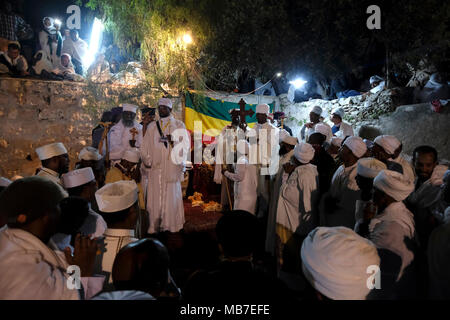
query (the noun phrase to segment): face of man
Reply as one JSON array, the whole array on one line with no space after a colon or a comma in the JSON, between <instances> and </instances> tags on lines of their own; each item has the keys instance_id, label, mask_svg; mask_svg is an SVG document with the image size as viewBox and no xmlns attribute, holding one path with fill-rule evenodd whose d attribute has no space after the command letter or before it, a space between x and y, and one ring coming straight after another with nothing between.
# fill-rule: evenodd
<instances>
[{"instance_id":1,"label":"face of man","mask_svg":"<svg viewBox=\"0 0 450 320\"><path fill-rule=\"evenodd\" d=\"M63 174L68 172L69 170L69 166L70 162L68 154L63 154L58 157L59 159L59 169L58 173Z\"/></svg>"},{"instance_id":2,"label":"face of man","mask_svg":"<svg viewBox=\"0 0 450 320\"><path fill-rule=\"evenodd\" d=\"M334 114L333 114L331 118L331 121L336 125L342 122L342 120L338 115Z\"/></svg>"},{"instance_id":3,"label":"face of man","mask_svg":"<svg viewBox=\"0 0 450 320\"><path fill-rule=\"evenodd\" d=\"M130 111L123 111L122 114L122 121L125 127L132 127L134 124L134 120L136 116L136 114Z\"/></svg>"},{"instance_id":4,"label":"face of man","mask_svg":"<svg viewBox=\"0 0 450 320\"><path fill-rule=\"evenodd\" d=\"M311 122L316 123L318 123L320 119L320 115L315 114L317 113L310 112L309 117Z\"/></svg>"},{"instance_id":5,"label":"face of man","mask_svg":"<svg viewBox=\"0 0 450 320\"><path fill-rule=\"evenodd\" d=\"M376 81L371 84L371 88L373 88L377 87L380 83L380 81Z\"/></svg>"},{"instance_id":6,"label":"face of man","mask_svg":"<svg viewBox=\"0 0 450 320\"><path fill-rule=\"evenodd\" d=\"M70 36L73 42L75 42L79 39L78 32L76 30L72 30L71 32L70 30Z\"/></svg>"},{"instance_id":7,"label":"face of man","mask_svg":"<svg viewBox=\"0 0 450 320\"><path fill-rule=\"evenodd\" d=\"M372 148L372 153L373 157L382 162L384 163L388 162L386 161L391 158L391 155L390 155L380 146L376 143L375 143Z\"/></svg>"},{"instance_id":8,"label":"face of man","mask_svg":"<svg viewBox=\"0 0 450 320\"><path fill-rule=\"evenodd\" d=\"M19 55L19 50L17 49L12 49L8 48L8 55L12 60L16 59Z\"/></svg>"},{"instance_id":9,"label":"face of man","mask_svg":"<svg viewBox=\"0 0 450 320\"><path fill-rule=\"evenodd\" d=\"M68 67L69 65L69 61L70 61L68 56L64 55L62 56L61 57L61 63L63 67Z\"/></svg>"},{"instance_id":10,"label":"face of man","mask_svg":"<svg viewBox=\"0 0 450 320\"><path fill-rule=\"evenodd\" d=\"M50 19L46 18L44 21L44 24L46 27L50 27L51 26L51 22Z\"/></svg>"},{"instance_id":11,"label":"face of man","mask_svg":"<svg viewBox=\"0 0 450 320\"><path fill-rule=\"evenodd\" d=\"M263 124L267 122L267 116L266 114L258 113L256 115L257 122L260 124Z\"/></svg>"},{"instance_id":12,"label":"face of man","mask_svg":"<svg viewBox=\"0 0 450 320\"><path fill-rule=\"evenodd\" d=\"M422 180L428 180L431 176L435 167L436 167L437 163L435 162L434 155L431 153L417 153L415 159L414 165L417 176Z\"/></svg>"},{"instance_id":13,"label":"face of man","mask_svg":"<svg viewBox=\"0 0 450 320\"><path fill-rule=\"evenodd\" d=\"M169 116L171 111L172 110L168 107L163 105L159 105L161 106L158 106L158 112L161 118L165 118Z\"/></svg>"},{"instance_id":14,"label":"face of man","mask_svg":"<svg viewBox=\"0 0 450 320\"><path fill-rule=\"evenodd\" d=\"M239 116L239 112L235 111L233 113L232 111L231 117L233 126L234 125L238 125L239 123L240 118Z\"/></svg>"},{"instance_id":15,"label":"face of man","mask_svg":"<svg viewBox=\"0 0 450 320\"><path fill-rule=\"evenodd\" d=\"M352 152L346 145L342 145L342 146L339 151L339 156L341 160L345 163L345 162L349 162L355 157Z\"/></svg>"}]
</instances>

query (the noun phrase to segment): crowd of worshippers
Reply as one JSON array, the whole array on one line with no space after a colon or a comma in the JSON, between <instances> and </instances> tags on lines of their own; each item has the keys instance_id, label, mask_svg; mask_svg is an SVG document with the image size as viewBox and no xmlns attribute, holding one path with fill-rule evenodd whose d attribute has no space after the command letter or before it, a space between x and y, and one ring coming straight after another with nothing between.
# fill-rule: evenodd
<instances>
[{"instance_id":1,"label":"crowd of worshippers","mask_svg":"<svg viewBox=\"0 0 450 320\"><path fill-rule=\"evenodd\" d=\"M222 185L221 203L225 209L215 229L222 260L214 268L195 271L180 289L171 275L168 250L157 238L158 234L182 232L185 219L181 184L189 154L190 140L184 124L173 116L171 98L160 98L157 108L142 108L142 124L136 120L138 106L126 104L107 112L92 133L94 146L82 148L74 170L70 171L68 151L62 143L52 143L35 149L42 165L33 177L15 177L13 182L1 178L0 210L0 299L71 299L180 300L202 302L245 301L351 300L372 299L450 299L450 251L450 169L440 163L436 149L425 145L414 148L411 162L402 152L402 142L393 136L380 135L373 142L354 136L352 127L343 121L344 110L339 109L332 111L333 128L321 120L322 110L315 106L299 138L285 131L282 121L269 122L269 105L261 104L256 107L257 122L251 129L241 124L239 108L230 110L231 124L226 126L212 145L216 162L213 181ZM225 142L240 136L245 129L258 138L258 150L267 150L268 154L258 152L256 164L251 161L251 144L244 138L237 141L236 152ZM80 287L68 286L75 273L69 266L79 266ZM267 254L277 264L272 273L262 265ZM273 151L279 154L278 171L269 170ZM233 165L222 161L231 151L237 158ZM171 150L180 150L181 163L171 159ZM173 134L181 129L186 134L176 138ZM280 140L262 139L273 134Z\"/></svg>"},{"instance_id":2,"label":"crowd of worshippers","mask_svg":"<svg viewBox=\"0 0 450 320\"><path fill-rule=\"evenodd\" d=\"M45 17L42 22L42 27L36 34L24 20L15 14L10 9L0 14L0 74L5 74L10 76L21 77L30 76L50 80L60 80L81 81L86 73L85 67L83 67L83 60L88 50L88 46L86 42L79 37L79 32L75 29L65 29L61 35L61 26L59 22L51 17ZM27 42L33 41L34 45L29 52L31 56L28 60L22 53L20 40L24 38L23 33ZM9 8L12 6L7 2Z\"/></svg>"}]
</instances>

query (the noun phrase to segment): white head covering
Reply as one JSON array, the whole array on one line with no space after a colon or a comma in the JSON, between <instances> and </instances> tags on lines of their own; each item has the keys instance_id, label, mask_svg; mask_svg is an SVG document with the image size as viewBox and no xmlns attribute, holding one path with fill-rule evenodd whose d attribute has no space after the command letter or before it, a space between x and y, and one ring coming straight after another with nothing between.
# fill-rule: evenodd
<instances>
[{"instance_id":1,"label":"white head covering","mask_svg":"<svg viewBox=\"0 0 450 320\"><path fill-rule=\"evenodd\" d=\"M257 113L269 115L270 108L269 105L265 104L260 104L256 106L256 113L259 114Z\"/></svg>"},{"instance_id":2,"label":"white head covering","mask_svg":"<svg viewBox=\"0 0 450 320\"><path fill-rule=\"evenodd\" d=\"M238 111L239 113L240 109L238 108L234 108L229 110L228 111L229 115L230 114L235 111Z\"/></svg>"},{"instance_id":3,"label":"white head covering","mask_svg":"<svg viewBox=\"0 0 450 320\"><path fill-rule=\"evenodd\" d=\"M122 159L126 160L133 163L139 163L140 159L140 154L139 150L135 149L130 149L125 151L122 157Z\"/></svg>"},{"instance_id":4,"label":"white head covering","mask_svg":"<svg viewBox=\"0 0 450 320\"><path fill-rule=\"evenodd\" d=\"M101 159L102 157L96 148L90 146L83 148L80 152L78 157L79 159L80 160L84 160L88 161L93 160L97 161Z\"/></svg>"},{"instance_id":5,"label":"white head covering","mask_svg":"<svg viewBox=\"0 0 450 320\"><path fill-rule=\"evenodd\" d=\"M327 136L329 132L329 127L326 125L322 123L319 123L315 125L314 129L314 133L320 133L326 137L328 137Z\"/></svg>"},{"instance_id":6,"label":"white head covering","mask_svg":"<svg viewBox=\"0 0 450 320\"><path fill-rule=\"evenodd\" d=\"M4 177L0 177L0 187L8 187L10 183L11 185L12 181Z\"/></svg>"},{"instance_id":7,"label":"white head covering","mask_svg":"<svg viewBox=\"0 0 450 320\"><path fill-rule=\"evenodd\" d=\"M57 142L58 143L54 143L46 145L45 145L36 149L36 152L40 160L44 160L49 159L53 157L61 155L66 154L68 153L63 143Z\"/></svg>"},{"instance_id":8,"label":"white head covering","mask_svg":"<svg viewBox=\"0 0 450 320\"><path fill-rule=\"evenodd\" d=\"M294 151L294 155L296 159L302 163L306 164L310 162L314 157L315 150L314 149L311 144L302 142L301 142L295 146Z\"/></svg>"},{"instance_id":9,"label":"white head covering","mask_svg":"<svg viewBox=\"0 0 450 320\"><path fill-rule=\"evenodd\" d=\"M100 189L95 193L96 200L100 211L103 212L116 212L124 210L131 207L138 199L138 187L134 181L119 181L113 183L107 184Z\"/></svg>"},{"instance_id":10,"label":"white head covering","mask_svg":"<svg viewBox=\"0 0 450 320\"><path fill-rule=\"evenodd\" d=\"M283 139L283 142L293 146L297 145L298 141L299 140L295 137L293 137L289 135L287 136Z\"/></svg>"},{"instance_id":11,"label":"white head covering","mask_svg":"<svg viewBox=\"0 0 450 320\"><path fill-rule=\"evenodd\" d=\"M379 266L380 260L377 250L373 243L357 234L351 229L344 227L318 227L309 233L301 248L302 268L306 278L315 289L327 297L334 300L364 300L370 291L367 285L367 281L372 273L367 271L369 266Z\"/></svg>"},{"instance_id":12,"label":"white head covering","mask_svg":"<svg viewBox=\"0 0 450 320\"><path fill-rule=\"evenodd\" d=\"M160 98L158 101L158 106L165 106L171 109L172 109L172 103L171 99L167 98Z\"/></svg>"},{"instance_id":13,"label":"white head covering","mask_svg":"<svg viewBox=\"0 0 450 320\"><path fill-rule=\"evenodd\" d=\"M347 138L344 143L352 152L356 157L360 158L367 152L367 148L365 143L364 142L360 137L352 136L348 138Z\"/></svg>"},{"instance_id":14,"label":"white head covering","mask_svg":"<svg viewBox=\"0 0 450 320\"><path fill-rule=\"evenodd\" d=\"M314 106L312 110L310 111L312 112L320 116L321 116L323 111L321 107L319 106Z\"/></svg>"},{"instance_id":15,"label":"white head covering","mask_svg":"<svg viewBox=\"0 0 450 320\"><path fill-rule=\"evenodd\" d=\"M337 108L331 112L333 113L331 114L335 114L338 115L342 120L344 117L345 112L343 108Z\"/></svg>"},{"instance_id":16,"label":"white head covering","mask_svg":"<svg viewBox=\"0 0 450 320\"><path fill-rule=\"evenodd\" d=\"M379 82L384 81L384 79L377 75L373 75L375 76L371 76L369 80L371 85L372 84L375 82Z\"/></svg>"},{"instance_id":17,"label":"white head covering","mask_svg":"<svg viewBox=\"0 0 450 320\"><path fill-rule=\"evenodd\" d=\"M364 177L369 178L375 178L381 170L386 170L387 166L382 162L374 158L362 158L358 160L357 165L357 174Z\"/></svg>"},{"instance_id":18,"label":"white head covering","mask_svg":"<svg viewBox=\"0 0 450 320\"><path fill-rule=\"evenodd\" d=\"M403 175L397 172L389 170L383 170L375 177L373 185L378 189L382 191L393 198L397 201L402 201L408 197L414 190L415 187L413 182L408 179Z\"/></svg>"},{"instance_id":19,"label":"white head covering","mask_svg":"<svg viewBox=\"0 0 450 320\"><path fill-rule=\"evenodd\" d=\"M122 106L122 110L123 112L128 111L134 113L136 113L137 112L138 106L131 104L123 104Z\"/></svg>"},{"instance_id":20,"label":"white head covering","mask_svg":"<svg viewBox=\"0 0 450 320\"><path fill-rule=\"evenodd\" d=\"M391 155L393 155L395 151L399 146L400 148L401 143L395 136L389 135L382 135L375 138L374 142L384 149L385 152Z\"/></svg>"},{"instance_id":21,"label":"white head covering","mask_svg":"<svg viewBox=\"0 0 450 320\"><path fill-rule=\"evenodd\" d=\"M93 171L91 167L85 167L87 168L78 169L74 170L62 175L61 178L65 189L77 187L88 183L96 179L95 178Z\"/></svg>"},{"instance_id":22,"label":"white head covering","mask_svg":"<svg viewBox=\"0 0 450 320\"><path fill-rule=\"evenodd\" d=\"M332 137L331 142L332 145L339 147L341 147L343 139L338 137Z\"/></svg>"},{"instance_id":23,"label":"white head covering","mask_svg":"<svg viewBox=\"0 0 450 320\"><path fill-rule=\"evenodd\" d=\"M43 50L39 50L34 56L35 60L40 53L41 55L41 59L33 66L32 67L36 73L36 74L40 75L44 69L45 70L48 72L50 72L53 70L53 66L45 51Z\"/></svg>"}]
</instances>

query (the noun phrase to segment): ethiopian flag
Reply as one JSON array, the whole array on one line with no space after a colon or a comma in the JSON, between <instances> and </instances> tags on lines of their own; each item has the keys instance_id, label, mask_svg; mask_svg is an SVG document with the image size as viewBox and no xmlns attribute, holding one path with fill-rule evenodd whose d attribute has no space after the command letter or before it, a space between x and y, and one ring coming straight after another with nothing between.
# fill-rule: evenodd
<instances>
[{"instance_id":1,"label":"ethiopian flag","mask_svg":"<svg viewBox=\"0 0 450 320\"><path fill-rule=\"evenodd\" d=\"M206 144L214 141L214 137L218 136L224 127L231 124L231 116L229 112L231 109L240 108L239 103L228 102L223 100L219 100L195 93L191 91L187 91L185 94L185 122L186 128L193 133L195 125L199 126L201 123L201 130ZM246 117L246 121L249 127L252 127L256 123L256 104L245 104L245 110L252 110L255 112L252 117L248 116ZM273 112L275 103L273 102L269 104L271 113Z\"/></svg>"}]
</instances>

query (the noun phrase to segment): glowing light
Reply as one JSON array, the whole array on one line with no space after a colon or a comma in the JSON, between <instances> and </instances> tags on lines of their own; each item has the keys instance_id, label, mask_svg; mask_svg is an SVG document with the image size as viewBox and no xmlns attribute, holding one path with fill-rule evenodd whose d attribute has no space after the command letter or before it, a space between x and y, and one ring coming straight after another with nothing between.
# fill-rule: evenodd
<instances>
[{"instance_id":1,"label":"glowing light","mask_svg":"<svg viewBox=\"0 0 450 320\"><path fill-rule=\"evenodd\" d=\"M191 35L186 33L185 35L184 33L182 40L183 38L184 43L189 44L191 44L193 41L192 37L191 36Z\"/></svg>"},{"instance_id":2,"label":"glowing light","mask_svg":"<svg viewBox=\"0 0 450 320\"><path fill-rule=\"evenodd\" d=\"M59 19L55 19L54 21L54 25L61 26L62 23Z\"/></svg>"},{"instance_id":3,"label":"glowing light","mask_svg":"<svg viewBox=\"0 0 450 320\"><path fill-rule=\"evenodd\" d=\"M298 89L304 86L308 81L304 80L300 78L298 78L294 80L289 82L290 84L294 85L295 89Z\"/></svg>"},{"instance_id":4,"label":"glowing light","mask_svg":"<svg viewBox=\"0 0 450 320\"><path fill-rule=\"evenodd\" d=\"M104 27L100 19L96 18L95 17L92 29L91 34L89 45L89 47L83 59L83 66L87 69L94 61L97 53L99 49L101 37Z\"/></svg>"},{"instance_id":5,"label":"glowing light","mask_svg":"<svg viewBox=\"0 0 450 320\"><path fill-rule=\"evenodd\" d=\"M278 78L282 76L282 74L283 73L280 72L276 73L276 77L278 77Z\"/></svg>"}]
</instances>

